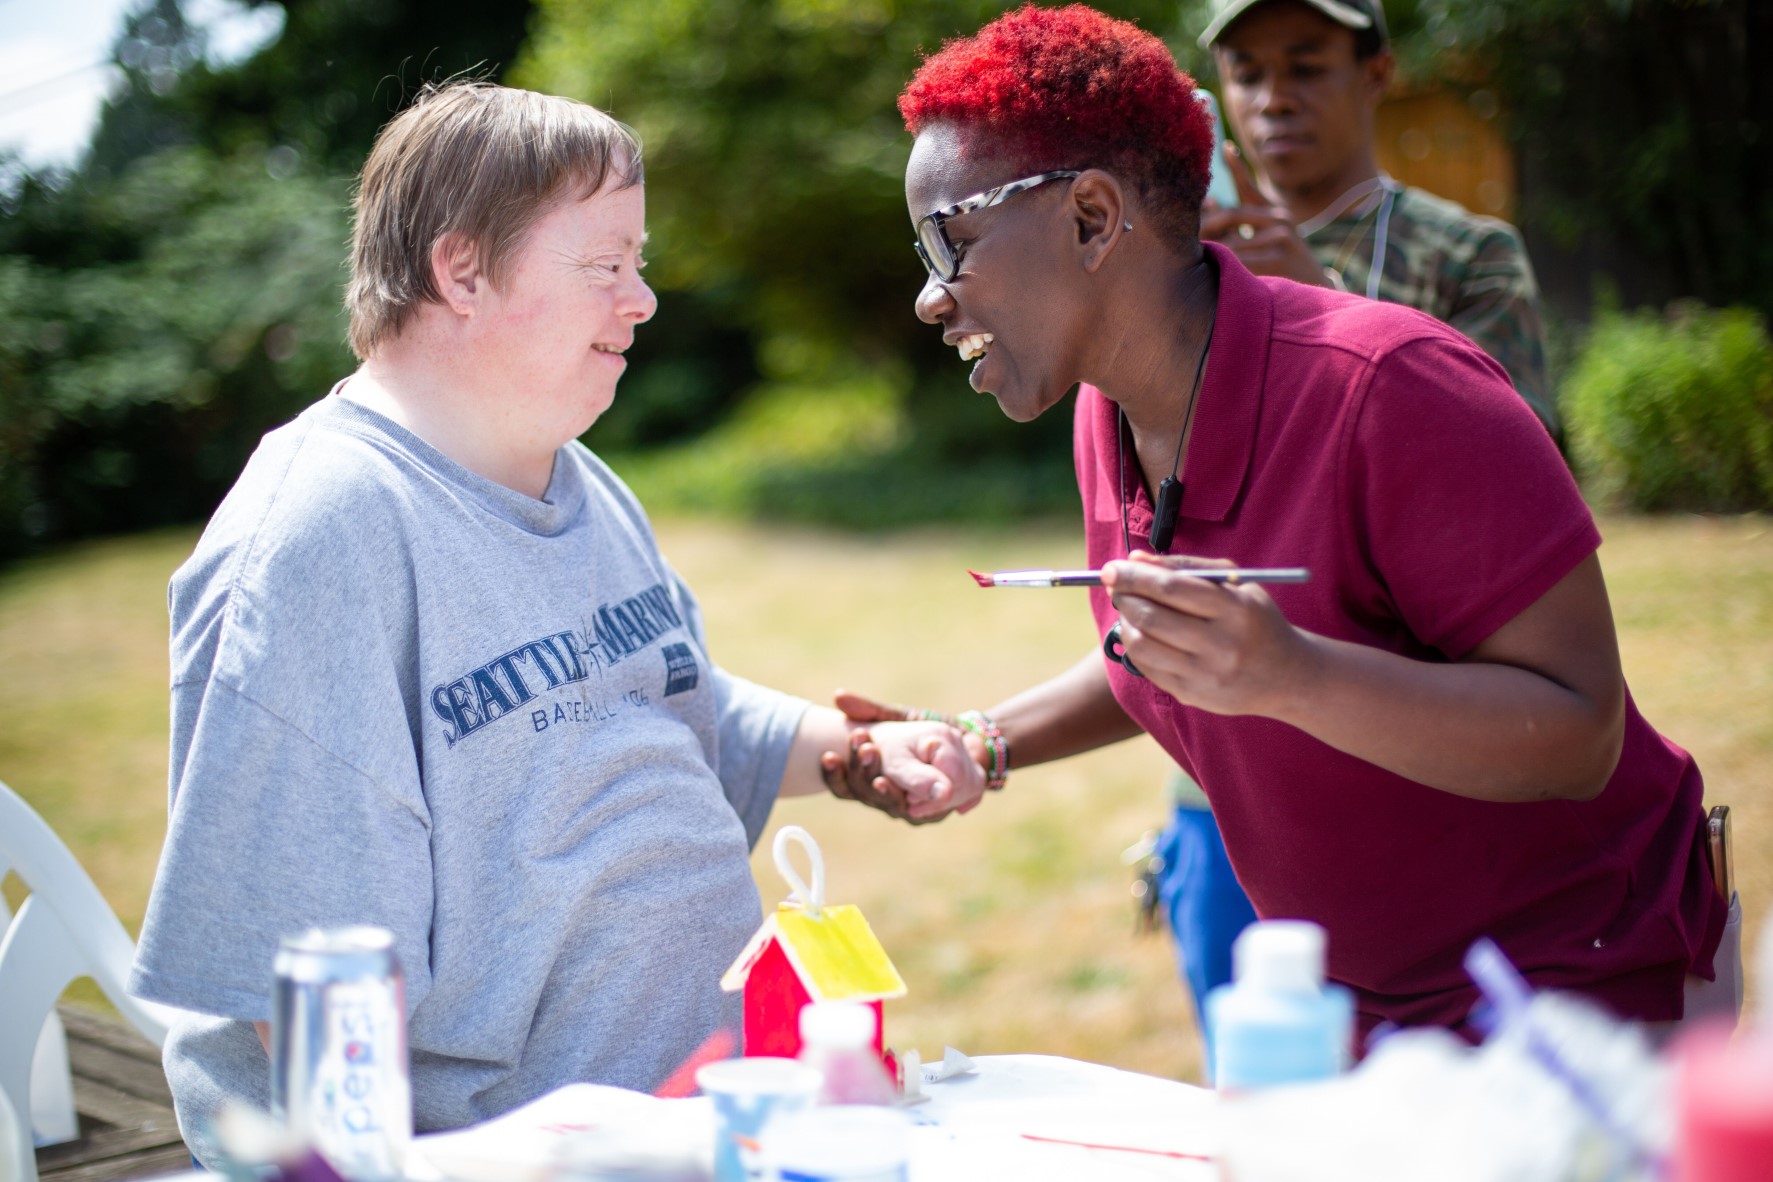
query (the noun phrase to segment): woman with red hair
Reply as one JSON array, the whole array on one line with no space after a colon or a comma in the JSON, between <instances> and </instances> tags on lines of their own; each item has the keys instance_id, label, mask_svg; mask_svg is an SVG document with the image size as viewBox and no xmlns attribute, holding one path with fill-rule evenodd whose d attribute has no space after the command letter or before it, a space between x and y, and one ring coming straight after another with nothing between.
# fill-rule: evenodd
<instances>
[{"instance_id":1,"label":"woman with red hair","mask_svg":"<svg viewBox=\"0 0 1773 1182\"><path fill-rule=\"evenodd\" d=\"M1234 865L1260 916L1314 919L1329 931L1329 973L1354 990L1364 1032L1379 1023L1463 1025L1476 998L1461 958L1476 937L1491 935L1536 986L1580 989L1629 1017L1667 1022L1731 1000L1741 978L1723 937L1728 909L1709 876L1697 765L1641 718L1625 687L1600 564L1598 531L1551 439L1493 360L1457 332L1415 310L1248 273L1231 253L1197 238L1211 134L1192 84L1157 38L1082 6L1016 10L928 58L899 104L914 141L905 184L927 277L915 309L972 363L971 384L1018 421L1045 414L1078 385L1074 448L1090 565L1106 572L1090 600L1099 632L1120 645L965 722L994 786L1008 771L1149 732L1207 791ZM898 803L920 820L977 803L952 794L906 797L871 770L865 748L845 762L827 753L827 778ZM1189 572L1234 561L1241 566L1310 568L1303 586L1222 585ZM855 716L889 718L900 710L851 699Z\"/></svg>"}]
</instances>

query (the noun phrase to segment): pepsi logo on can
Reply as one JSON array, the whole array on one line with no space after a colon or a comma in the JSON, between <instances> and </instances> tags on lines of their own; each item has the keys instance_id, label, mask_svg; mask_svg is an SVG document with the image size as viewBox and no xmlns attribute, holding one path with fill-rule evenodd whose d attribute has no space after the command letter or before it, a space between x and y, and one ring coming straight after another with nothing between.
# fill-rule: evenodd
<instances>
[{"instance_id":1,"label":"pepsi logo on can","mask_svg":"<svg viewBox=\"0 0 1773 1182\"><path fill-rule=\"evenodd\" d=\"M272 1114L301 1134L350 1182L380 1182L401 1177L412 1135L412 1108L403 977L390 932L383 928L364 926L327 930L316 929L283 939L274 963L272 1039Z\"/></svg>"}]
</instances>

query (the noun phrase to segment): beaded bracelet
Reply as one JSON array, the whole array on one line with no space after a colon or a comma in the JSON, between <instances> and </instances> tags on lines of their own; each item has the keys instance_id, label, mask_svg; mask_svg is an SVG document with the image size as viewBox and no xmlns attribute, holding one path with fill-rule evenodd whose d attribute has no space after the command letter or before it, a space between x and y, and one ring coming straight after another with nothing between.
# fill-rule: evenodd
<instances>
[{"instance_id":1,"label":"beaded bracelet","mask_svg":"<svg viewBox=\"0 0 1773 1182\"><path fill-rule=\"evenodd\" d=\"M989 790L1001 790L1005 785L1010 767L1009 749L1007 740L995 722L978 710L967 710L955 717L956 725L979 736L985 748L987 758L985 770L986 786Z\"/></svg>"}]
</instances>

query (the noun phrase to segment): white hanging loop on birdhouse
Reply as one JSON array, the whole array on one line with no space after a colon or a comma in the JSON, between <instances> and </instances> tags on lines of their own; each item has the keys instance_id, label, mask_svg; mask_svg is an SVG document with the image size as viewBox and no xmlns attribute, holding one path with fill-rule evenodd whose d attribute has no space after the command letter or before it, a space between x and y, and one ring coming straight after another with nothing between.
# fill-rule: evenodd
<instances>
[{"instance_id":1,"label":"white hanging loop on birdhouse","mask_svg":"<svg viewBox=\"0 0 1773 1182\"><path fill-rule=\"evenodd\" d=\"M823 908L825 901L825 869L822 854L817 843L805 829L798 826L788 825L779 830L775 837L772 849L775 866L791 890L790 903L796 903L810 911L817 911ZM799 843L807 852L811 864L812 882L810 890L791 863L788 846L791 841Z\"/></svg>"}]
</instances>

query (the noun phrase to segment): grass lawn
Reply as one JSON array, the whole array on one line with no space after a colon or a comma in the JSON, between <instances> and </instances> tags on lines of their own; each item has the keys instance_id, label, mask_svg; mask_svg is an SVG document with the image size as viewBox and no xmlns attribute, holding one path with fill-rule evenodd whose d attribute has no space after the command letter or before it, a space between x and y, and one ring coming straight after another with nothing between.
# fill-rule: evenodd
<instances>
[{"instance_id":1,"label":"grass lawn","mask_svg":"<svg viewBox=\"0 0 1773 1182\"><path fill-rule=\"evenodd\" d=\"M1180 1078L1194 1076L1199 1046L1165 938L1135 939L1122 850L1161 819L1164 757L1141 739L1073 761L1016 773L1008 790L970 815L917 831L830 798L784 801L773 820L807 826L826 849L830 897L861 904L909 983L911 995L888 1009L888 1040L933 1057L948 1043L974 1053L1029 1051L1069 1055ZM1081 592L979 593L964 568L1075 563L1080 549L1070 526L1029 527L1003 533L954 529L864 537L669 520L659 530L664 549L702 598L715 658L734 672L823 701L838 685L944 709L986 705L1069 664L1094 641ZM0 573L0 663L16 687L0 720L0 777L32 802L72 847L131 931L138 929L164 829L166 738L166 579L195 541L189 530L84 545ZM1766 518L1603 518L1603 556L1633 695L1653 724L1699 757L1711 800L1734 806L1738 868L1751 945L1773 888L1773 522ZM767 834L754 864L767 906L787 893L769 863Z\"/></svg>"}]
</instances>

